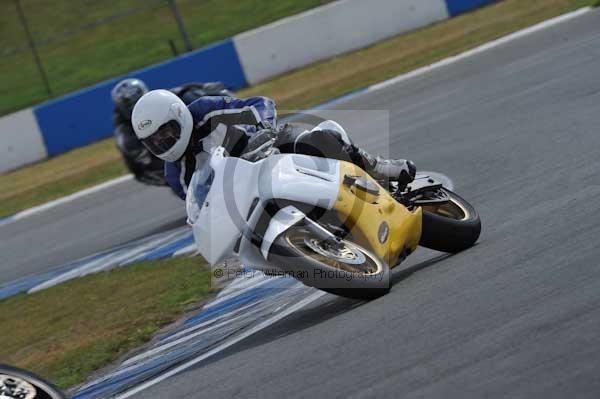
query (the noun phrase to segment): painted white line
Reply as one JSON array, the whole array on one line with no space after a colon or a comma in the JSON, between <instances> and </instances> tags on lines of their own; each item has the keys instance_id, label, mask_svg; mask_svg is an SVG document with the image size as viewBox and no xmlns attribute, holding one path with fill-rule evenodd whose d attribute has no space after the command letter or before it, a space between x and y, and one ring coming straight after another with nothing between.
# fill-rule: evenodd
<instances>
[{"instance_id":1,"label":"painted white line","mask_svg":"<svg viewBox=\"0 0 600 399\"><path fill-rule=\"evenodd\" d=\"M133 175L129 174L105 182L100 184L80 191L72 194L25 210L8 217L7 219L0 220L0 226L34 215L47 210L75 200L89 195L105 189L125 182L133 179Z\"/></svg>"},{"instance_id":2,"label":"painted white line","mask_svg":"<svg viewBox=\"0 0 600 399\"><path fill-rule=\"evenodd\" d=\"M128 398L171 377L212 356L224 350L263 329L268 327L278 321L325 295L324 291L316 291L311 295L280 313L248 330L242 333L238 336L189 361L153 379L147 381L126 392L115 397L115 399L123 399Z\"/></svg>"},{"instance_id":3,"label":"painted white line","mask_svg":"<svg viewBox=\"0 0 600 399\"><path fill-rule=\"evenodd\" d=\"M585 7L575 11L550 19L500 38L484 44L462 53L442 60L432 64L376 84L370 86L365 90L368 92L376 91L421 75L440 68L457 62L481 53L498 47L512 41L578 17L591 11L592 7Z\"/></svg>"}]
</instances>

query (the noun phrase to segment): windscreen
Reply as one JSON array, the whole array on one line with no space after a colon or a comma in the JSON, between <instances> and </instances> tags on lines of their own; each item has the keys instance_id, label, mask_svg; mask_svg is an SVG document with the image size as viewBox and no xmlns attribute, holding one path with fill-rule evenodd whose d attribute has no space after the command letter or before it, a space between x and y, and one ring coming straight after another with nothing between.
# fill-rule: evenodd
<instances>
[{"instance_id":1,"label":"windscreen","mask_svg":"<svg viewBox=\"0 0 600 399\"><path fill-rule=\"evenodd\" d=\"M204 160L199 160L199 166L194 173L188 187L186 199L186 208L188 217L187 224L193 224L197 219L209 193L214 177L214 170L212 169L208 158Z\"/></svg>"}]
</instances>

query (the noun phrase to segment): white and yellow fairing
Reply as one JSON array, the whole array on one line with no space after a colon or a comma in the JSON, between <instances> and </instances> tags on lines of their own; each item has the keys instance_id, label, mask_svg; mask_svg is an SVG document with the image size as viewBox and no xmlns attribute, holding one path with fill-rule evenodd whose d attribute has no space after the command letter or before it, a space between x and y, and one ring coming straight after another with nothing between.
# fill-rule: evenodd
<instances>
[{"instance_id":1,"label":"white and yellow fairing","mask_svg":"<svg viewBox=\"0 0 600 399\"><path fill-rule=\"evenodd\" d=\"M273 199L289 200L326 209L336 212L341 222L349 228L353 238L357 243L370 249L389 265L394 266L405 249L414 250L418 244L421 232L421 210L410 211L392 198L386 190L380 187L376 195L363 192L354 186L344 183L344 176L362 176L377 185L362 169L350 163L334 160L295 154L274 155L257 162L250 162L237 158L225 157L223 148L217 148L205 169L197 171L189 186L186 203L189 223L193 227L194 236L200 252L209 263L216 264L232 257L238 257L245 263L257 268L274 268L266 260L269 248L277 236L306 216L297 209L284 208L272 216L259 249L252 242L252 235L263 209L262 205ZM212 174L212 184L208 194L202 192L202 182L208 174Z\"/></svg>"}]
</instances>

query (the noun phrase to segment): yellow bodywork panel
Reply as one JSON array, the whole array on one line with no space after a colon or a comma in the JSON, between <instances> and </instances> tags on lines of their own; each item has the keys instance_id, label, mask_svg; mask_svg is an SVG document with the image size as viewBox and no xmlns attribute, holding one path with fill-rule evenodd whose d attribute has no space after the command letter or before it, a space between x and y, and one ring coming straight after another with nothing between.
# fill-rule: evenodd
<instances>
[{"instance_id":1,"label":"yellow bodywork panel","mask_svg":"<svg viewBox=\"0 0 600 399\"><path fill-rule=\"evenodd\" d=\"M358 244L370 249L382 259L391 267L396 265L404 249L415 250L420 240L422 224L422 211L420 207L411 211L397 201L361 168L348 162L340 161L340 188L337 200L334 207L342 223L349 228L353 238ZM353 185L343 184L344 176L364 177L380 189L378 194L367 193ZM386 239L380 243L380 237ZM388 232L384 223L387 223Z\"/></svg>"}]
</instances>

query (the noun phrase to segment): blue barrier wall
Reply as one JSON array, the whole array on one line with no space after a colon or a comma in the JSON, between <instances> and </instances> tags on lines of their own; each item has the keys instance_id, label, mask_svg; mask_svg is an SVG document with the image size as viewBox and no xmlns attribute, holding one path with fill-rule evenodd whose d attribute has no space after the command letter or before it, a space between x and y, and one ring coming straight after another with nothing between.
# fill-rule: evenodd
<instances>
[{"instance_id":1,"label":"blue barrier wall","mask_svg":"<svg viewBox=\"0 0 600 399\"><path fill-rule=\"evenodd\" d=\"M115 83L124 77L119 77L36 107L34 110L49 156L55 155L108 137L113 133L112 118L113 107L110 96L110 92ZM127 76L137 77L143 80L152 88L175 87L183 82L198 81L223 81L227 87L235 90L247 86L245 77L232 41L226 41L192 52L169 61L128 74Z\"/></svg>"},{"instance_id":2,"label":"blue barrier wall","mask_svg":"<svg viewBox=\"0 0 600 399\"><path fill-rule=\"evenodd\" d=\"M488 4L498 0L445 0L447 5L448 11L451 17L455 16L462 13L470 11Z\"/></svg>"}]
</instances>

